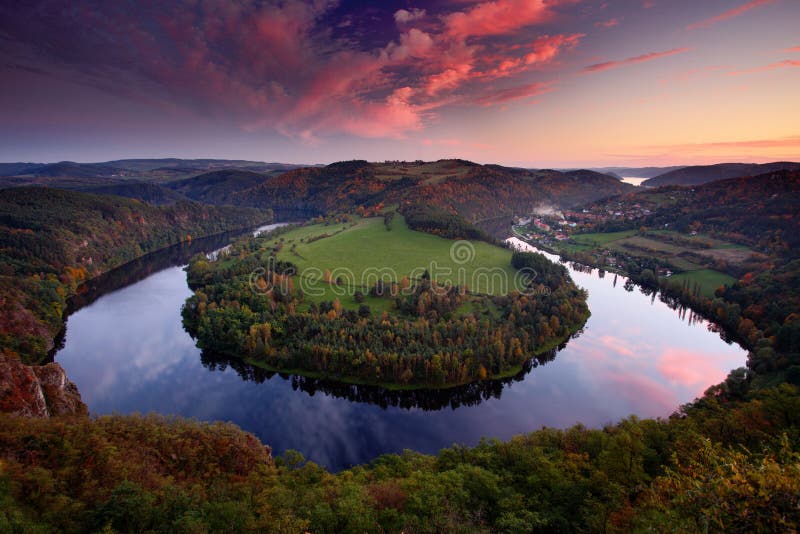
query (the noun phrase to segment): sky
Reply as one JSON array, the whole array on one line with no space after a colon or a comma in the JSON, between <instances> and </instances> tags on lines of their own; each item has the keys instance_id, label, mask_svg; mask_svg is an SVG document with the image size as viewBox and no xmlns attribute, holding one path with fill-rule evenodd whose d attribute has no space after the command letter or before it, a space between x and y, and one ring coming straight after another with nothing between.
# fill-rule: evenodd
<instances>
[{"instance_id":1,"label":"sky","mask_svg":"<svg viewBox=\"0 0 800 534\"><path fill-rule=\"evenodd\" d=\"M800 159L800 0L388 0L376 2L348 0L25 0L0 0L0 161L96 161L140 157L224 158L293 163L326 163L348 159L387 160L430 160L455 157L481 162L536 167L683 165L731 161L758 162Z\"/></svg>"}]
</instances>

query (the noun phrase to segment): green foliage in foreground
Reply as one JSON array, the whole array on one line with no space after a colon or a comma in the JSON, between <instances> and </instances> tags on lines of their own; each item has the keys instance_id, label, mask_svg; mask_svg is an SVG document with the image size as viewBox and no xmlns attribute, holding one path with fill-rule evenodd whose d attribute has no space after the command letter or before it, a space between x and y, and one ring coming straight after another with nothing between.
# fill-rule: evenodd
<instances>
[{"instance_id":1,"label":"green foliage in foreground","mask_svg":"<svg viewBox=\"0 0 800 534\"><path fill-rule=\"evenodd\" d=\"M334 474L290 451L274 461L256 439L230 425L212 425L154 416L121 416L35 420L0 415L0 531L7 532L143 532L566 532L625 532L632 531L683 532L757 532L794 531L800 520L800 391L791 385L751 392L736 374L699 401L668 420L628 419L595 431L578 425L566 430L543 429L505 442L484 441L474 448L455 446L432 456L409 452L379 457L373 463Z\"/></svg>"}]
</instances>

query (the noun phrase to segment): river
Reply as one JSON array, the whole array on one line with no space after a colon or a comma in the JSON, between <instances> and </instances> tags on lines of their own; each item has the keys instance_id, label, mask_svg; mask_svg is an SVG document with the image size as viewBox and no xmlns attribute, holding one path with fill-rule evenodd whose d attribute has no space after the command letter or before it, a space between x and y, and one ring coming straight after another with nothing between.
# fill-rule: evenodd
<instances>
[{"instance_id":1,"label":"river","mask_svg":"<svg viewBox=\"0 0 800 534\"><path fill-rule=\"evenodd\" d=\"M645 294L622 277L569 266L570 276L589 292L590 317L583 330L556 353L550 362L523 371L517 378L443 391L397 393L369 387L344 386L265 372L201 352L181 325L180 308L190 294L182 267L192 253L212 251L222 246L218 239L198 242L143 258L108 275L84 292L68 320L64 346L54 356L78 387L92 414L151 412L180 415L206 421L230 421L258 436L278 454L294 448L313 461L335 470L370 460L381 454L411 449L429 454L456 443L474 446L482 436L504 439L545 426L564 428L579 422L595 428L633 414L643 417L666 416L745 363L746 353L739 345L726 343L705 321L695 318L690 311L672 309L653 295Z\"/></svg>"}]
</instances>

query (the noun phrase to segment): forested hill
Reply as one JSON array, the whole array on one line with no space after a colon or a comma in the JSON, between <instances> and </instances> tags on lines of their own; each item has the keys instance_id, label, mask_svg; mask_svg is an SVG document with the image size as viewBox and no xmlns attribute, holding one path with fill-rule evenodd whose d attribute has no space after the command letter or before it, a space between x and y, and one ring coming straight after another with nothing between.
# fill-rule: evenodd
<instances>
[{"instance_id":1,"label":"forested hill","mask_svg":"<svg viewBox=\"0 0 800 534\"><path fill-rule=\"evenodd\" d=\"M685 167L661 174L644 181L642 185L650 187L655 187L669 185L683 185L687 186L703 184L719 180L748 176L754 176L782 170L800 170L800 163L794 162L773 162L764 164L734 163L725 163L710 165Z\"/></svg>"},{"instance_id":2,"label":"forested hill","mask_svg":"<svg viewBox=\"0 0 800 534\"><path fill-rule=\"evenodd\" d=\"M800 251L800 218L797 214L800 203L800 170L785 170L756 176L722 180L694 187L667 186L655 189L647 189L587 206L590 211L606 212L611 211L626 213L647 209L651 212L634 221L618 222L611 220L606 224L607 229L645 226L653 228L667 226L682 231L689 231L690 227L703 232L712 232L721 237L754 247L761 252L795 255Z\"/></svg>"},{"instance_id":3,"label":"forested hill","mask_svg":"<svg viewBox=\"0 0 800 534\"><path fill-rule=\"evenodd\" d=\"M156 206L167 205L172 205L178 202L190 202L189 198L171 189L154 183L128 181L119 183L88 188L82 190L83 192L107 195L115 195L139 200Z\"/></svg>"},{"instance_id":4,"label":"forested hill","mask_svg":"<svg viewBox=\"0 0 800 534\"><path fill-rule=\"evenodd\" d=\"M214 205L231 205L273 209L286 217L305 217L326 214L332 211L350 211L362 206L367 209L378 204L417 203L420 199L475 222L489 218L527 212L540 205L564 208L630 191L632 187L611 176L590 170L559 171L512 168L495 165L481 165L464 160L453 159L430 162L395 162L372 163L360 160L334 163L323 167L212 160L122 160L103 163L9 164L5 176L0 176L0 186L38 185L126 196L158 204L170 204L178 201L178 197L158 188L156 184L190 199Z\"/></svg>"},{"instance_id":5,"label":"forested hill","mask_svg":"<svg viewBox=\"0 0 800 534\"><path fill-rule=\"evenodd\" d=\"M235 199L236 193L256 186L266 180L266 175L246 170L227 169L205 173L194 177L168 183L164 185L171 190L194 200L217 205L244 204Z\"/></svg>"},{"instance_id":6,"label":"forested hill","mask_svg":"<svg viewBox=\"0 0 800 534\"><path fill-rule=\"evenodd\" d=\"M82 281L148 253L190 239L253 226L272 220L272 213L253 209L215 207L192 202L181 202L169 207L158 207L126 198L46 188L13 188L0 191L0 350L17 353L26 361L41 361L53 345L53 338L63 327L62 314L68 297Z\"/></svg>"},{"instance_id":7,"label":"forested hill","mask_svg":"<svg viewBox=\"0 0 800 534\"><path fill-rule=\"evenodd\" d=\"M471 221L529 211L537 205L566 207L630 191L634 188L608 175L585 170L566 173L552 170L534 171L508 168L495 165L481 165L461 160L442 160L435 162L405 162L371 163L364 161L339 162L325 167L299 169L265 179L260 185L233 194L237 204L273 208L276 212L291 211L314 215L327 213L333 210L350 210L381 203L416 203L421 199L428 203L461 215Z\"/></svg>"}]
</instances>

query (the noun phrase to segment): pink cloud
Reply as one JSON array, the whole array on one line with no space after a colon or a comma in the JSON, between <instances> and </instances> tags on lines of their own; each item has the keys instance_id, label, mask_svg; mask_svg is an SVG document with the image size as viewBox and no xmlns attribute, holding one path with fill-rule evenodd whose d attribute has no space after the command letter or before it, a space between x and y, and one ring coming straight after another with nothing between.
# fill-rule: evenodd
<instances>
[{"instance_id":1,"label":"pink cloud","mask_svg":"<svg viewBox=\"0 0 800 534\"><path fill-rule=\"evenodd\" d=\"M361 45L355 37L337 37L322 24L335 15L336 0L278 1L242 0L235 2L179 0L165 4L152 0L142 0L134 12L104 2L91 9L65 0L49 0L48 8L66 31L48 31L48 47L31 46L53 70L68 72L72 81L129 99L167 108L169 102L175 113L187 113L237 126L246 130L271 129L287 136L308 140L339 132L368 137L400 137L424 128L443 106L462 103L487 105L543 94L545 85L533 77L532 69L555 62L578 44L584 34L538 35L528 28L551 19L557 6L574 0L496 0L460 3L448 14L432 16L421 9L407 7L394 13L393 31L382 44ZM0 24L0 32L9 34L10 40L38 42L43 23L30 9L12 24ZM91 27L97 30L74 36L73 27ZM336 25L341 28L358 23L350 16ZM500 79L508 80L505 87L494 85ZM77 64L74 57L86 58Z\"/></svg>"},{"instance_id":2,"label":"pink cloud","mask_svg":"<svg viewBox=\"0 0 800 534\"><path fill-rule=\"evenodd\" d=\"M575 34L571 35L559 35L551 36L547 35L537 38L530 46L530 51L518 57L502 55L494 61L491 69L481 72L479 76L491 78L498 78L513 75L523 71L535 65L549 63L564 51L574 48L586 34Z\"/></svg>"},{"instance_id":3,"label":"pink cloud","mask_svg":"<svg viewBox=\"0 0 800 534\"><path fill-rule=\"evenodd\" d=\"M716 23L739 16L757 7L773 2L775 0L753 0L715 16L686 26L686 30L689 31L699 29L707 28Z\"/></svg>"},{"instance_id":4,"label":"pink cloud","mask_svg":"<svg viewBox=\"0 0 800 534\"><path fill-rule=\"evenodd\" d=\"M676 48L671 50L650 53L628 58L621 60L611 61L590 65L584 68L584 72L595 72L602 71L627 65L641 63L686 52L690 50L689 48Z\"/></svg>"},{"instance_id":5,"label":"pink cloud","mask_svg":"<svg viewBox=\"0 0 800 534\"><path fill-rule=\"evenodd\" d=\"M610 19L605 21L601 21L594 24L595 27L610 28L614 27L619 25L620 21L620 20L616 18L615 18Z\"/></svg>"},{"instance_id":6,"label":"pink cloud","mask_svg":"<svg viewBox=\"0 0 800 534\"><path fill-rule=\"evenodd\" d=\"M415 28L412 28L409 32L401 34L400 40L400 44L390 43L385 50L391 60L400 61L409 58L416 58L425 57L434 45L434 41L429 34Z\"/></svg>"},{"instance_id":7,"label":"pink cloud","mask_svg":"<svg viewBox=\"0 0 800 534\"><path fill-rule=\"evenodd\" d=\"M786 52L800 52L800 46L794 46L796 47L791 47L784 50Z\"/></svg>"},{"instance_id":8,"label":"pink cloud","mask_svg":"<svg viewBox=\"0 0 800 534\"><path fill-rule=\"evenodd\" d=\"M477 98L476 103L485 106L490 106L515 100L537 96L552 90L552 86L547 83L532 83L524 85L487 92Z\"/></svg>"},{"instance_id":9,"label":"pink cloud","mask_svg":"<svg viewBox=\"0 0 800 534\"><path fill-rule=\"evenodd\" d=\"M510 33L524 27L549 21L553 15L551 7L558 2L548 2L544 0L494 0L480 3L464 11L452 13L443 17L446 27L446 33L452 37L464 39L468 37L481 36L502 35Z\"/></svg>"},{"instance_id":10,"label":"pink cloud","mask_svg":"<svg viewBox=\"0 0 800 534\"><path fill-rule=\"evenodd\" d=\"M744 70L731 71L728 74L732 76L762 72L785 68L800 67L800 60L784 60L782 61L773 63L766 65Z\"/></svg>"}]
</instances>

